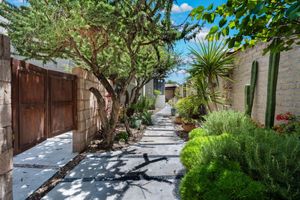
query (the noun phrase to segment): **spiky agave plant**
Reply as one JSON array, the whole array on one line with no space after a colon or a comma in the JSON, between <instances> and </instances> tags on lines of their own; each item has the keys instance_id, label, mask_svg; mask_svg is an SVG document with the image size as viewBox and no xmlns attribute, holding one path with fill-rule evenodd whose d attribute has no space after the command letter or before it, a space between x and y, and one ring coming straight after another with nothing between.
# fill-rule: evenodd
<instances>
[{"instance_id":1,"label":"spiky agave plant","mask_svg":"<svg viewBox=\"0 0 300 200\"><path fill-rule=\"evenodd\" d=\"M228 76L229 72L233 69L234 63L234 59L233 54L229 52L226 44L222 41L197 40L196 47L189 47L190 52L192 56L193 61L191 66L193 67L189 71L192 76L197 76L199 77L208 84L208 87L211 93L211 97L213 102L214 102L214 106L216 110L218 109L217 102L217 95L216 88L219 84L219 78L230 80Z\"/></svg>"}]
</instances>

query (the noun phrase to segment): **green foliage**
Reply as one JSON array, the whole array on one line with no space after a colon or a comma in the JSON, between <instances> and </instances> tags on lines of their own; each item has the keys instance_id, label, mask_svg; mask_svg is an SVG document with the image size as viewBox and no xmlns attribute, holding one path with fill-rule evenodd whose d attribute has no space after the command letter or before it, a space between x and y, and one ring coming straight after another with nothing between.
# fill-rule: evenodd
<instances>
[{"instance_id":1,"label":"green foliage","mask_svg":"<svg viewBox=\"0 0 300 200\"><path fill-rule=\"evenodd\" d=\"M140 113L138 118L142 120L142 124L147 125L153 125L152 118L151 119L152 114L151 112L145 111L142 113Z\"/></svg>"},{"instance_id":2,"label":"green foliage","mask_svg":"<svg viewBox=\"0 0 300 200\"><path fill-rule=\"evenodd\" d=\"M89 88L97 98L100 111L101 127L106 135L104 143L111 149L113 142L113 131L117 123L120 109L121 101L134 77L139 75L145 69L141 63L147 60L147 67L152 66L157 74L164 73L165 68L161 69L165 64L169 64L173 59L166 47L172 47L177 40L186 39L193 35L198 26L185 23L183 27L172 26L171 19L171 12L173 1L165 0L144 1L134 0L111 1L103 0L78 0L66 1L49 0L45 1L33 0L28 0L28 4L24 6L14 6L6 1L0 4L0 16L7 19L6 23L1 21L0 26L6 29L14 47L19 54L29 59L34 58L45 62L59 58L69 59L81 67L93 73L112 98L112 108L111 115L105 115L105 105L100 91L95 88ZM114 82L115 89L109 82ZM155 62L154 66L148 63ZM147 59L147 55L152 58Z\"/></svg>"},{"instance_id":3,"label":"green foliage","mask_svg":"<svg viewBox=\"0 0 300 200\"><path fill-rule=\"evenodd\" d=\"M202 128L195 128L197 129L193 129L190 133L189 131L189 139L191 140L197 137L207 136L205 135L207 135L206 131Z\"/></svg>"},{"instance_id":4,"label":"green foliage","mask_svg":"<svg viewBox=\"0 0 300 200\"><path fill-rule=\"evenodd\" d=\"M258 182L253 180L239 169L238 163L233 162L221 163L217 161L207 164L198 166L190 170L183 179L180 186L180 192L182 200L245 200L261 200L265 199L264 194L265 189L264 185Z\"/></svg>"},{"instance_id":5,"label":"green foliage","mask_svg":"<svg viewBox=\"0 0 300 200\"><path fill-rule=\"evenodd\" d=\"M117 141L121 141L128 142L129 136L127 132L120 132L116 135L115 140Z\"/></svg>"},{"instance_id":6,"label":"green foliage","mask_svg":"<svg viewBox=\"0 0 300 200\"><path fill-rule=\"evenodd\" d=\"M241 130L252 130L257 127L255 125L249 117L243 113L234 111L233 110L230 110L226 111L221 111L209 113L206 117L205 115L205 121L202 126L207 132L210 135L219 135L223 133L231 133L236 134L240 133Z\"/></svg>"},{"instance_id":7,"label":"green foliage","mask_svg":"<svg viewBox=\"0 0 300 200\"><path fill-rule=\"evenodd\" d=\"M188 120L195 118L198 119L201 114L200 111L201 107L203 104L203 103L202 99L197 96L190 96L178 100L178 101L175 106L179 115L184 118Z\"/></svg>"},{"instance_id":8,"label":"green foliage","mask_svg":"<svg viewBox=\"0 0 300 200\"><path fill-rule=\"evenodd\" d=\"M300 144L299 135L280 135L269 129L255 128L248 117L241 113L236 113L232 111L224 111L224 113L220 112L211 113L208 117L210 122L209 126L205 125L205 131L199 130L200 134L192 133L193 137L186 145L183 149L180 155L181 162L189 171L206 166L213 162L225 163L232 162L239 163L241 171L254 180L258 181L265 186L266 194L269 199L275 200L279 199L290 200L296 200L300 198L299 181L300 183ZM226 130L228 133L214 135L209 133L221 132ZM221 113L222 117L216 117L212 115L216 113ZM225 191L223 195L228 195ZM225 121L220 123L221 119ZM228 128L232 126L235 128ZM238 175L236 175L238 180Z\"/></svg>"},{"instance_id":9,"label":"green foliage","mask_svg":"<svg viewBox=\"0 0 300 200\"><path fill-rule=\"evenodd\" d=\"M239 138L241 146L243 147L242 151L245 159L244 161L243 170L252 177L262 182L266 185L268 192L273 199L290 199L295 200L300 198L299 184L300 178L300 144L299 137L293 136L280 136L271 131L261 129L257 129L253 132L244 134Z\"/></svg>"},{"instance_id":10,"label":"green foliage","mask_svg":"<svg viewBox=\"0 0 300 200\"><path fill-rule=\"evenodd\" d=\"M153 92L155 96L161 95L161 91L159 90L154 90Z\"/></svg>"},{"instance_id":11,"label":"green foliage","mask_svg":"<svg viewBox=\"0 0 300 200\"><path fill-rule=\"evenodd\" d=\"M137 115L135 115L129 118L129 124L131 128L133 128L140 129L142 124L142 119Z\"/></svg>"},{"instance_id":12,"label":"green foliage","mask_svg":"<svg viewBox=\"0 0 300 200\"><path fill-rule=\"evenodd\" d=\"M218 39L221 37L226 37L230 49L233 47L238 48L242 46L244 48L252 46L261 41L266 42L272 41L275 37L279 39L279 43L270 42L267 51L270 50L281 51L290 49L293 44L300 44L299 40L300 36L300 28L299 24L300 16L300 4L298 0L287 0L283 1L265 0L258 1L256 0L251 1L229 0L223 4L211 9L210 7L206 8L201 6L193 10L191 15L198 20L202 20L206 23L216 23L219 19L219 26L212 26L209 33L208 38L214 38Z\"/></svg>"},{"instance_id":13,"label":"green foliage","mask_svg":"<svg viewBox=\"0 0 300 200\"><path fill-rule=\"evenodd\" d=\"M222 103L217 99L219 99L216 91L216 87L219 83L219 77L224 79L229 80L228 76L229 72L233 69L233 55L229 53L229 51L226 46L223 42L209 41L201 41L199 40L197 44L196 48L190 47L190 51L193 57L192 67L189 71L192 77L194 77L198 95L204 99L207 106L209 106L209 103L212 102L215 104L215 109L217 109L217 103ZM209 92L206 90L209 89Z\"/></svg>"},{"instance_id":14,"label":"green foliage","mask_svg":"<svg viewBox=\"0 0 300 200\"><path fill-rule=\"evenodd\" d=\"M196 137L188 142L185 146L181 152L180 157L181 161L185 167L189 170L196 166L200 165L207 164L214 160L225 161L236 158L239 158L238 160L242 160L239 157L240 153L240 147L238 143L232 139L234 137L226 133L221 135L211 136Z\"/></svg>"},{"instance_id":15,"label":"green foliage","mask_svg":"<svg viewBox=\"0 0 300 200\"><path fill-rule=\"evenodd\" d=\"M143 96L141 96L136 104L131 105L135 112L136 113L143 113L148 111L149 110L153 109L155 102L155 100L154 99Z\"/></svg>"}]
</instances>

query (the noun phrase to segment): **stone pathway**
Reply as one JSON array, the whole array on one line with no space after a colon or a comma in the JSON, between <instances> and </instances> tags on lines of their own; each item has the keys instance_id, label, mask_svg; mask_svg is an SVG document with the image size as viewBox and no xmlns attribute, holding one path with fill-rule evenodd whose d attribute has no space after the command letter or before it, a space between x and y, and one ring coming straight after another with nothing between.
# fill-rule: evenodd
<instances>
[{"instance_id":1,"label":"stone pathway","mask_svg":"<svg viewBox=\"0 0 300 200\"><path fill-rule=\"evenodd\" d=\"M13 196L14 200L24 200L32 193L55 174L59 168L65 165L77 155L76 153L72 153L72 131L64 134L51 138L20 154L14 156L13 161Z\"/></svg>"},{"instance_id":2,"label":"stone pathway","mask_svg":"<svg viewBox=\"0 0 300 200\"><path fill-rule=\"evenodd\" d=\"M87 157L67 175L63 181L59 184L42 199L47 200L58 200L62 199L77 200L87 199L102 200L174 200L178 199L178 185L184 171L179 159L179 153L183 146L183 141L179 138L176 135L174 126L170 119L170 107L168 106L153 116L154 126L148 127L143 138L140 142L121 151L87 154Z\"/></svg>"}]
</instances>

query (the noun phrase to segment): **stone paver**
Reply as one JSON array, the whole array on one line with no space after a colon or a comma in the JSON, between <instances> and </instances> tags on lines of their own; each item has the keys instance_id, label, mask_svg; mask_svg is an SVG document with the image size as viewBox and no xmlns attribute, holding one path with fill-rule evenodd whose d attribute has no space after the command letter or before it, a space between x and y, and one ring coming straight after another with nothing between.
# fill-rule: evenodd
<instances>
[{"instance_id":1,"label":"stone paver","mask_svg":"<svg viewBox=\"0 0 300 200\"><path fill-rule=\"evenodd\" d=\"M29 195L37 189L45 182L49 179L56 173L58 169L66 164L78 154L72 153L72 131L64 134L51 138L24 152L20 154L15 156L13 159L14 168L13 169L13 196L14 200L22 200L26 199Z\"/></svg>"},{"instance_id":2,"label":"stone paver","mask_svg":"<svg viewBox=\"0 0 300 200\"><path fill-rule=\"evenodd\" d=\"M182 140L176 136L174 126L169 118L170 114L170 107L168 106L154 115L153 118L155 125L147 128L145 135L140 142L121 151L101 153L87 154L87 157L66 176L64 180L59 184L42 199L47 200L70 199L119 200L174 200L179 199L178 194L178 184L185 170L179 160L179 154L184 144Z\"/></svg>"}]
</instances>

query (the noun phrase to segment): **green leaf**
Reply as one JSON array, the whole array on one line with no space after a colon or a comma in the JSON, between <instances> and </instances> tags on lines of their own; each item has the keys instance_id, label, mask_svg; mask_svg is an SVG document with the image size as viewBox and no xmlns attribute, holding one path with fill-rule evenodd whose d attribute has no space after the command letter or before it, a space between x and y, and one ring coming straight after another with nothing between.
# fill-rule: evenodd
<instances>
[{"instance_id":1,"label":"green leaf","mask_svg":"<svg viewBox=\"0 0 300 200\"><path fill-rule=\"evenodd\" d=\"M232 0L228 0L226 4L228 7L232 7Z\"/></svg>"},{"instance_id":2,"label":"green leaf","mask_svg":"<svg viewBox=\"0 0 300 200\"><path fill-rule=\"evenodd\" d=\"M235 28L235 21L231 21L228 26L229 26L230 30L231 29Z\"/></svg>"},{"instance_id":3,"label":"green leaf","mask_svg":"<svg viewBox=\"0 0 300 200\"><path fill-rule=\"evenodd\" d=\"M227 36L229 33L229 29L230 28L226 27L222 29L223 36Z\"/></svg>"},{"instance_id":4,"label":"green leaf","mask_svg":"<svg viewBox=\"0 0 300 200\"><path fill-rule=\"evenodd\" d=\"M219 27L221 28L222 27L227 23L227 19L226 18L222 18L219 23Z\"/></svg>"},{"instance_id":5,"label":"green leaf","mask_svg":"<svg viewBox=\"0 0 300 200\"><path fill-rule=\"evenodd\" d=\"M294 20L298 18L300 18L300 2L298 2L300 1L296 2L291 6L290 7L286 12L286 16L292 20Z\"/></svg>"},{"instance_id":6,"label":"green leaf","mask_svg":"<svg viewBox=\"0 0 300 200\"><path fill-rule=\"evenodd\" d=\"M228 43L228 48L233 48L235 44L235 39L233 38L231 38Z\"/></svg>"},{"instance_id":7,"label":"green leaf","mask_svg":"<svg viewBox=\"0 0 300 200\"><path fill-rule=\"evenodd\" d=\"M192 16L194 17L196 15L201 15L204 10L205 10L204 6L198 6L198 7L192 10L191 15Z\"/></svg>"},{"instance_id":8,"label":"green leaf","mask_svg":"<svg viewBox=\"0 0 300 200\"><path fill-rule=\"evenodd\" d=\"M213 5L215 4L211 3L213 4L210 4L207 8L208 11L213 9Z\"/></svg>"},{"instance_id":9,"label":"green leaf","mask_svg":"<svg viewBox=\"0 0 300 200\"><path fill-rule=\"evenodd\" d=\"M210 30L209 34L213 34L217 32L219 29L220 28L216 25L214 26L213 26Z\"/></svg>"}]
</instances>

